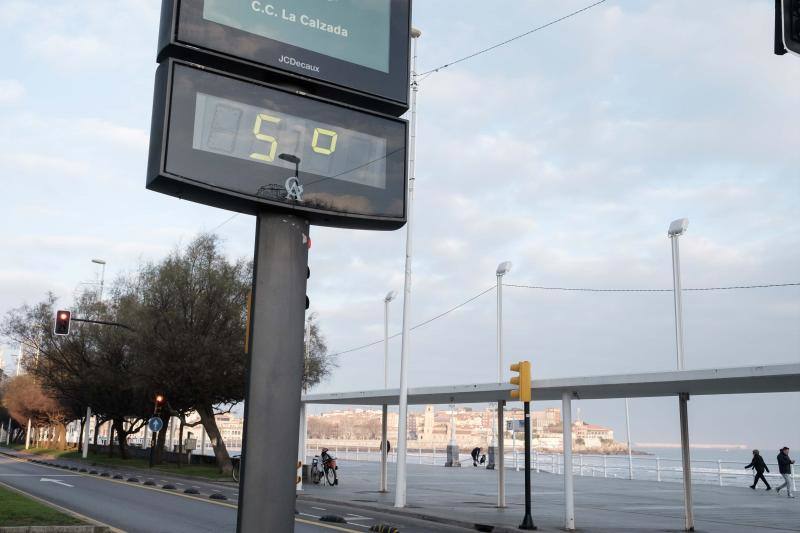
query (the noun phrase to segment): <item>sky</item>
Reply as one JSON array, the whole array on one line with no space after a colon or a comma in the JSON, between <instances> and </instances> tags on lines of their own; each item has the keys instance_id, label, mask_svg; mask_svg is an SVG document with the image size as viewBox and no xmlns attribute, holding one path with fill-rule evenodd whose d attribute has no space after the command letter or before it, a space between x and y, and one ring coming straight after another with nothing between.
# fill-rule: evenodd
<instances>
[{"instance_id":1,"label":"sky","mask_svg":"<svg viewBox=\"0 0 800 533\"><path fill-rule=\"evenodd\" d=\"M689 217L689 230L681 240L682 283L688 288L800 282L800 57L773 55L773 3L769 0L652 0L610 0L584 13L495 50L425 77L418 93L417 167L411 323L418 324L493 286L498 262L513 262L506 284L598 288L672 288L668 225L674 218ZM145 179L160 3L156 0L96 0L36 2L1 0L0 9L0 251L0 314L53 291L67 307L74 294L100 280L93 257L107 260L106 282L132 271L140 261L157 260L203 231L217 231L230 258L252 256L256 219L146 191ZM504 362L531 359L535 378L672 370L676 367L672 293L584 293L504 287ZM314 227L309 296L332 353L382 339L383 297L390 289L402 293L405 231L377 232ZM686 367L690 369L800 362L800 286L765 289L687 292L684 297ZM588 5L589 0L479 2L475 0L417 0L412 21L420 29L419 72L425 72ZM496 294L492 291L410 334L409 386L497 382ZM694 442L800 447L799 393L692 398L689 423ZM339 367L316 392L382 389L383 349L381 344L338 356ZM679 430L675 398L631 400L633 442L678 442ZM624 432L624 400L576 401L586 419ZM390 385L398 386L400 337L391 340ZM391 333L401 330L402 297L390 305ZM5 368L13 367L16 346L5 345Z\"/></svg>"}]
</instances>

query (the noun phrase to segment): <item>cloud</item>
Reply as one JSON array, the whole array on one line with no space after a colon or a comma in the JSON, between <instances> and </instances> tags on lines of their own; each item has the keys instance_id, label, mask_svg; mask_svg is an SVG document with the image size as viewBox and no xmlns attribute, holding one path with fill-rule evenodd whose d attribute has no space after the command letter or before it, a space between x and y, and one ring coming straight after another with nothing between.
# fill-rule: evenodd
<instances>
[{"instance_id":1,"label":"cloud","mask_svg":"<svg viewBox=\"0 0 800 533\"><path fill-rule=\"evenodd\" d=\"M123 126L109 121L95 118L85 118L78 121L76 131L80 134L94 139L112 143L139 151L146 150L149 144L149 132L142 129Z\"/></svg>"},{"instance_id":2,"label":"cloud","mask_svg":"<svg viewBox=\"0 0 800 533\"><path fill-rule=\"evenodd\" d=\"M33 52L59 69L95 68L113 59L108 46L93 35L80 35L76 36L63 34L51 34L46 36L38 35L31 39L29 45Z\"/></svg>"},{"instance_id":3,"label":"cloud","mask_svg":"<svg viewBox=\"0 0 800 533\"><path fill-rule=\"evenodd\" d=\"M15 104L23 100L26 92L24 86L20 81L13 79L9 79L5 80L0 80L0 105L6 105Z\"/></svg>"}]
</instances>

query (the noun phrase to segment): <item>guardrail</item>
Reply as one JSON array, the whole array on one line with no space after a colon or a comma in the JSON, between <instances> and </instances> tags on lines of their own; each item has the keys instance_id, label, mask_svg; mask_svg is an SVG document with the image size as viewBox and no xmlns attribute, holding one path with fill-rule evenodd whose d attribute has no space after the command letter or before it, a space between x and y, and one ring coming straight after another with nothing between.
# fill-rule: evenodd
<instances>
[{"instance_id":1,"label":"guardrail","mask_svg":"<svg viewBox=\"0 0 800 533\"><path fill-rule=\"evenodd\" d=\"M573 454L573 475L609 478L643 480L662 482L682 482L682 462L680 458L643 455L620 455ZM691 460L692 483L711 484L726 486L748 484L752 483L753 475L752 470L744 470L742 461L710 460ZM564 454L538 452L534 450L531 455L531 470L547 473L564 474ZM380 462L380 452L375 448L334 446L331 450L336 457L342 460ZM434 447L410 449L407 456L409 463L432 466L443 466L447 455L444 449L438 450ZM505 467L518 471L524 467L524 451L513 450L505 454ZM767 463L770 473L764 474L771 484L783 482L776 463ZM471 466L473 460L469 454L460 454L461 466ZM319 454L318 450L307 448L307 457ZM798 473L794 470L791 477L796 489ZM395 450L389 454L389 462L396 462Z\"/></svg>"}]
</instances>

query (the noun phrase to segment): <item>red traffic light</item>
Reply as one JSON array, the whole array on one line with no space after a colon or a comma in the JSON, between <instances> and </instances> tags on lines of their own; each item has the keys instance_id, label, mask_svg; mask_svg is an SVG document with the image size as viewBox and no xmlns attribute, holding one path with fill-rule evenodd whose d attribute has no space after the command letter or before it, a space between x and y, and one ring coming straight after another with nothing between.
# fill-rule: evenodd
<instances>
[{"instance_id":1,"label":"red traffic light","mask_svg":"<svg viewBox=\"0 0 800 533\"><path fill-rule=\"evenodd\" d=\"M164 402L164 398L162 394L161 396L160 394L155 397L155 401L157 404L161 404Z\"/></svg>"},{"instance_id":2,"label":"red traffic light","mask_svg":"<svg viewBox=\"0 0 800 533\"><path fill-rule=\"evenodd\" d=\"M56 313L54 331L54 335L65 335L69 334L71 317L71 312L66 310L58 310Z\"/></svg>"}]
</instances>

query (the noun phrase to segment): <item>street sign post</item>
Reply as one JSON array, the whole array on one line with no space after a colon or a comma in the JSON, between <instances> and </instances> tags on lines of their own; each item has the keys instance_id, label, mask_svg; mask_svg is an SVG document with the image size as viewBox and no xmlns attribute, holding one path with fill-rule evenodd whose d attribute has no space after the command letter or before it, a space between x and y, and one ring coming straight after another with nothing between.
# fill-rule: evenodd
<instances>
[{"instance_id":1,"label":"street sign post","mask_svg":"<svg viewBox=\"0 0 800 533\"><path fill-rule=\"evenodd\" d=\"M237 529L241 533L294 530L295 464L298 446L301 384L304 365L303 334L310 225L381 230L397 229L406 224L408 123L397 117L408 109L411 0L273 0L267 1L192 0L163 0L146 188L188 200L257 216L253 292L246 345L248 366Z\"/></svg>"},{"instance_id":2,"label":"street sign post","mask_svg":"<svg viewBox=\"0 0 800 533\"><path fill-rule=\"evenodd\" d=\"M148 421L148 427L150 431L154 433L158 433L163 427L164 423L160 417L151 417Z\"/></svg>"}]
</instances>

